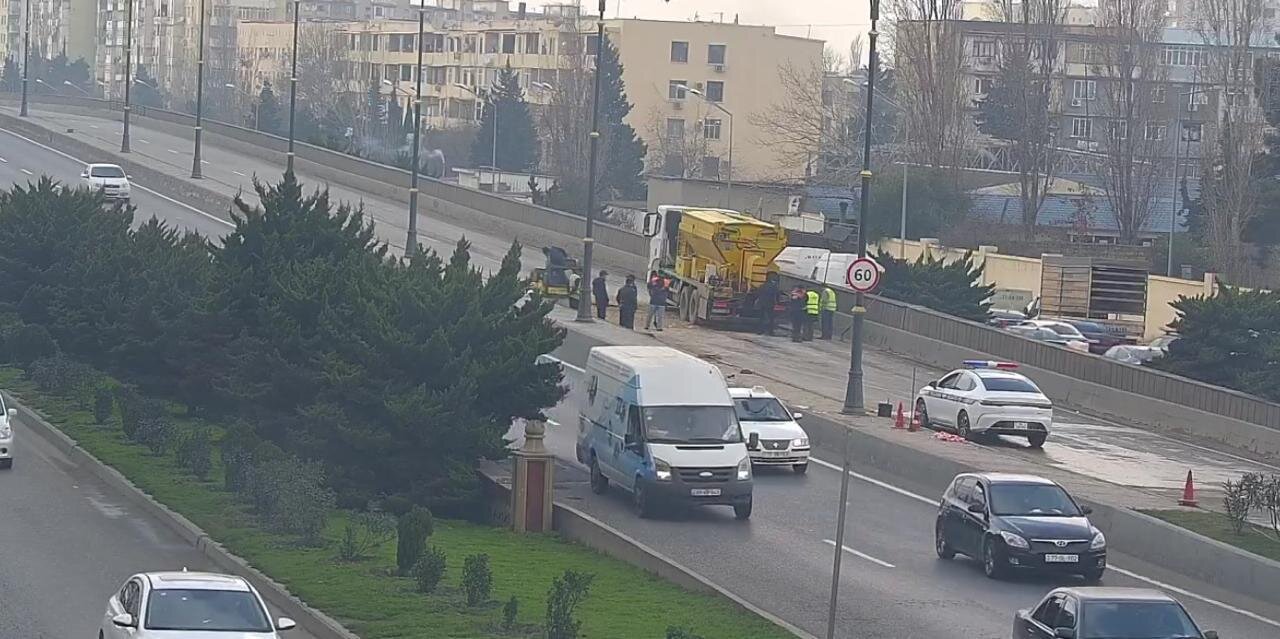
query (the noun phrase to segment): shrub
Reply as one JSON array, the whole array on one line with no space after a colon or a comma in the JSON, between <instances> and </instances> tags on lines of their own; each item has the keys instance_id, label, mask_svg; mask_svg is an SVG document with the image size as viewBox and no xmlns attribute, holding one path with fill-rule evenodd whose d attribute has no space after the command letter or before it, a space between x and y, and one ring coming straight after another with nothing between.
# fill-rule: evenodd
<instances>
[{"instance_id":1,"label":"shrub","mask_svg":"<svg viewBox=\"0 0 1280 639\"><path fill-rule=\"evenodd\" d=\"M1240 478L1242 489L1248 496L1250 510L1262 511L1276 539L1280 541L1280 474L1247 473Z\"/></svg>"},{"instance_id":2,"label":"shrub","mask_svg":"<svg viewBox=\"0 0 1280 639\"><path fill-rule=\"evenodd\" d=\"M140 421L134 438L136 442L145 446L154 454L160 455L166 452L169 448L174 435L174 428L168 420L162 417L149 417Z\"/></svg>"},{"instance_id":3,"label":"shrub","mask_svg":"<svg viewBox=\"0 0 1280 639\"><path fill-rule=\"evenodd\" d=\"M518 598L513 594L510 599L503 605L502 614L503 615L502 628L507 631L512 630L515 626L518 614L519 604Z\"/></svg>"},{"instance_id":4,"label":"shrub","mask_svg":"<svg viewBox=\"0 0 1280 639\"><path fill-rule=\"evenodd\" d=\"M126 437L137 442L137 434L143 420L160 418L166 415L165 405L160 401L141 396L135 389L127 387L120 387L116 394L116 402L121 414L121 428Z\"/></svg>"},{"instance_id":5,"label":"shrub","mask_svg":"<svg viewBox=\"0 0 1280 639\"><path fill-rule=\"evenodd\" d=\"M99 385L94 389L93 412L95 420L101 427L107 425L111 417L114 410L115 402L114 394L111 388L105 385Z\"/></svg>"},{"instance_id":6,"label":"shrub","mask_svg":"<svg viewBox=\"0 0 1280 639\"><path fill-rule=\"evenodd\" d=\"M704 639L699 635L697 635L683 628L673 627L667 627L665 639Z\"/></svg>"},{"instance_id":7,"label":"shrub","mask_svg":"<svg viewBox=\"0 0 1280 639\"><path fill-rule=\"evenodd\" d=\"M188 470L196 477L202 480L206 478L212 466L211 456L212 448L208 431L204 428L195 428L181 435L176 446L176 457L179 464Z\"/></svg>"},{"instance_id":8,"label":"shrub","mask_svg":"<svg viewBox=\"0 0 1280 639\"><path fill-rule=\"evenodd\" d=\"M401 575L407 575L413 568L424 548L428 537L432 534L434 528L432 515L428 509L421 507L415 507L399 518L397 529L397 566Z\"/></svg>"},{"instance_id":9,"label":"shrub","mask_svg":"<svg viewBox=\"0 0 1280 639\"><path fill-rule=\"evenodd\" d=\"M224 488L230 492L242 492L246 486L253 464L254 450L260 443L252 427L244 421L236 421L224 434L219 444L224 471Z\"/></svg>"},{"instance_id":10,"label":"shrub","mask_svg":"<svg viewBox=\"0 0 1280 639\"><path fill-rule=\"evenodd\" d=\"M272 459L260 461L253 466L252 480L248 483L253 505L270 530L282 533L296 535L304 545L318 545L330 511L335 507L335 497L332 491L325 487L323 473L320 466L291 456L283 459Z\"/></svg>"},{"instance_id":11,"label":"shrub","mask_svg":"<svg viewBox=\"0 0 1280 639\"><path fill-rule=\"evenodd\" d=\"M488 554L474 554L465 557L461 579L461 586L466 598L467 605L474 606L488 601L491 591L492 577Z\"/></svg>"},{"instance_id":12,"label":"shrub","mask_svg":"<svg viewBox=\"0 0 1280 639\"><path fill-rule=\"evenodd\" d=\"M27 369L28 375L38 388L43 391L68 395L92 376L88 367L59 353L33 361Z\"/></svg>"},{"instance_id":13,"label":"shrub","mask_svg":"<svg viewBox=\"0 0 1280 639\"><path fill-rule=\"evenodd\" d=\"M356 561L367 557L396 535L396 521L394 517L381 512L360 512L349 516L345 525L343 537L339 545L339 558L346 561Z\"/></svg>"},{"instance_id":14,"label":"shrub","mask_svg":"<svg viewBox=\"0 0 1280 639\"><path fill-rule=\"evenodd\" d=\"M412 571L418 592L425 593L432 593L443 578L447 567L447 556L443 550L433 545L423 550L413 566Z\"/></svg>"},{"instance_id":15,"label":"shrub","mask_svg":"<svg viewBox=\"0 0 1280 639\"><path fill-rule=\"evenodd\" d=\"M58 350L57 345L49 331L42 326L35 324L27 324L20 327L7 337L5 350L10 361L25 368L36 360L54 355Z\"/></svg>"},{"instance_id":16,"label":"shrub","mask_svg":"<svg viewBox=\"0 0 1280 639\"><path fill-rule=\"evenodd\" d=\"M576 639L582 622L574 618L575 609L587 596L594 575L567 570L562 575L554 578L548 594L545 625L546 639Z\"/></svg>"}]
</instances>

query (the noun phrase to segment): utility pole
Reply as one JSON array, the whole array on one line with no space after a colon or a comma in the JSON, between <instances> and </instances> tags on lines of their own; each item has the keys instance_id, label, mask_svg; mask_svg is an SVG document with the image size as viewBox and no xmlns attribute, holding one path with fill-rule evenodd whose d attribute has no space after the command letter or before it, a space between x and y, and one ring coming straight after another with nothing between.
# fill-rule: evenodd
<instances>
[{"instance_id":1,"label":"utility pole","mask_svg":"<svg viewBox=\"0 0 1280 639\"><path fill-rule=\"evenodd\" d=\"M420 6L418 14L417 56L416 79L414 101L414 125L410 192L409 193L409 215L407 228L406 253L411 262L415 258L418 252L417 229L417 217L419 166L419 156L421 140L422 119L421 108L422 75L423 53L423 41L425 26L425 9ZM292 132L290 137L292 141Z\"/></svg>"},{"instance_id":2,"label":"utility pole","mask_svg":"<svg viewBox=\"0 0 1280 639\"><path fill-rule=\"evenodd\" d=\"M586 198L585 231L583 242L583 270L580 279L580 296L576 321L588 323L594 321L590 314L590 289L592 262L594 211L596 204L597 158L600 134L598 128L602 83L600 63L603 49L605 9L606 0L599 0L599 17L597 25L597 47L595 59L595 71L590 140L588 179L588 189Z\"/></svg>"},{"instance_id":3,"label":"utility pole","mask_svg":"<svg viewBox=\"0 0 1280 639\"><path fill-rule=\"evenodd\" d=\"M1173 183L1171 197L1172 207L1169 231L1169 238L1167 256L1167 277L1173 277L1174 253L1174 235L1176 231L1176 223L1180 208L1178 204L1179 187L1178 182L1178 174L1182 159L1179 146L1183 136L1183 121L1180 117L1175 119L1176 129L1176 136L1174 141L1175 153L1175 161L1173 169Z\"/></svg>"},{"instance_id":4,"label":"utility pole","mask_svg":"<svg viewBox=\"0 0 1280 639\"><path fill-rule=\"evenodd\" d=\"M286 173L292 174L294 172L295 124L296 117L298 46L300 15L300 0L293 0L293 20L290 89L290 100ZM421 67L421 48L419 44L419 71ZM316 95L311 97L316 100Z\"/></svg>"},{"instance_id":5,"label":"utility pole","mask_svg":"<svg viewBox=\"0 0 1280 639\"><path fill-rule=\"evenodd\" d=\"M131 100L131 87L133 83L133 73L131 57L132 47L133 8L135 0L126 0L127 4L126 13L126 34L124 58L125 62L123 122L121 145L121 153L130 153L130 122Z\"/></svg>"},{"instance_id":6,"label":"utility pole","mask_svg":"<svg viewBox=\"0 0 1280 639\"><path fill-rule=\"evenodd\" d=\"M24 12L23 55L23 66L21 83L22 87L20 113L20 117L28 117L28 92L30 53L29 41L31 20L30 16L31 10L31 0L26 0Z\"/></svg>"},{"instance_id":7,"label":"utility pole","mask_svg":"<svg viewBox=\"0 0 1280 639\"><path fill-rule=\"evenodd\" d=\"M860 175L861 179L860 207L858 221L858 242L860 259L866 256L866 220L870 201L871 173L871 133L874 99L874 83L878 68L877 48L879 0L870 0L869 60L865 124L863 168ZM843 541L847 514L850 455L850 435L847 426L844 433L844 446L838 519L835 542L830 599L826 639L835 639L836 615L838 603L841 565L844 549ZM863 348L864 294L858 291L855 297L855 305L852 311L852 330L850 366L845 400L842 410L843 414L860 414L864 412L862 353Z\"/></svg>"},{"instance_id":8,"label":"utility pole","mask_svg":"<svg viewBox=\"0 0 1280 639\"><path fill-rule=\"evenodd\" d=\"M202 179L201 152L203 104L205 40L205 30L207 10L206 0L200 0L200 20L198 34L197 83L196 120L194 131L194 143L193 164L191 177L195 179Z\"/></svg>"}]
</instances>

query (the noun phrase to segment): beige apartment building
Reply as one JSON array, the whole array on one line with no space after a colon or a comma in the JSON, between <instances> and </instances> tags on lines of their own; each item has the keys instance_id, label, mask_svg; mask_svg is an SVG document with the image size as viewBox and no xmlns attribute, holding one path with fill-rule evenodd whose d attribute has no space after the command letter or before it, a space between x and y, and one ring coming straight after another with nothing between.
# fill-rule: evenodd
<instances>
[{"instance_id":1,"label":"beige apartment building","mask_svg":"<svg viewBox=\"0 0 1280 639\"><path fill-rule=\"evenodd\" d=\"M733 139L734 180L802 177L803 166L783 166L779 157L760 140L760 132L752 123L752 114L773 104L782 88L777 73L786 60L799 67L820 63L824 42L777 34L773 27L713 22L673 22L631 19L606 20L606 29L620 54L628 97L634 106L628 120L649 146L649 172L715 179L729 178L730 135ZM562 76L584 61L589 67L595 46L594 21L580 18L576 6L546 6L542 13L506 12L474 14L467 20L429 18L423 41L423 113L426 126L445 128L478 121L482 113L482 95L506 66L516 71L529 102L537 108L549 104ZM345 54L346 77L341 79L351 92L365 94L373 86L406 106L412 101L415 79L417 21L393 20L349 22L306 21L301 29L330 40ZM241 21L237 39L241 87L251 95L267 80L284 87L291 54L292 30L288 23Z\"/></svg>"}]
</instances>

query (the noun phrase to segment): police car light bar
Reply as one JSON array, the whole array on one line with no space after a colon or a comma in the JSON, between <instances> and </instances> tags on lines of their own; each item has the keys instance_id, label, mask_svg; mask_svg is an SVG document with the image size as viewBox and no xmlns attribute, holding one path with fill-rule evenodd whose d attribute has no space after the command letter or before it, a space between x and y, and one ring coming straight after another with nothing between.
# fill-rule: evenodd
<instances>
[{"instance_id":1,"label":"police car light bar","mask_svg":"<svg viewBox=\"0 0 1280 639\"><path fill-rule=\"evenodd\" d=\"M1018 364L1010 362L1001 362L982 360L965 360L963 363L966 368L972 369L976 369L980 368L985 369L1013 370L1018 368Z\"/></svg>"}]
</instances>

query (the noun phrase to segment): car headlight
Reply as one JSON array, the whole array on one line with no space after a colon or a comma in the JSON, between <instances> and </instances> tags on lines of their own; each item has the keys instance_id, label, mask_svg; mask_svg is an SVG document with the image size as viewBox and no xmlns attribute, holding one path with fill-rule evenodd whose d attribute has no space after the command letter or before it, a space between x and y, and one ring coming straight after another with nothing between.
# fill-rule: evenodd
<instances>
[{"instance_id":1,"label":"car headlight","mask_svg":"<svg viewBox=\"0 0 1280 639\"><path fill-rule=\"evenodd\" d=\"M1023 549L1029 549L1029 545L1026 539L1019 535L1002 530L1001 535L1006 545L1012 548Z\"/></svg>"},{"instance_id":2,"label":"car headlight","mask_svg":"<svg viewBox=\"0 0 1280 639\"><path fill-rule=\"evenodd\" d=\"M10 425L6 422L1 424L0 425L0 439L9 439L12 435L12 429Z\"/></svg>"},{"instance_id":3,"label":"car headlight","mask_svg":"<svg viewBox=\"0 0 1280 639\"><path fill-rule=\"evenodd\" d=\"M809 445L809 440L805 437L796 437L791 442L791 446L794 448L807 448Z\"/></svg>"},{"instance_id":4,"label":"car headlight","mask_svg":"<svg viewBox=\"0 0 1280 639\"><path fill-rule=\"evenodd\" d=\"M672 470L668 463L663 460L657 458L653 458L656 479L659 481L670 481L672 478Z\"/></svg>"},{"instance_id":5,"label":"car headlight","mask_svg":"<svg viewBox=\"0 0 1280 639\"><path fill-rule=\"evenodd\" d=\"M1093 537L1090 544L1090 550L1099 550L1106 547L1106 539L1104 535L1100 530Z\"/></svg>"},{"instance_id":6,"label":"car headlight","mask_svg":"<svg viewBox=\"0 0 1280 639\"><path fill-rule=\"evenodd\" d=\"M737 467L737 479L741 481L751 480L751 462L748 456L740 461Z\"/></svg>"}]
</instances>

